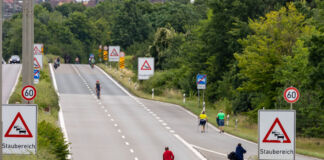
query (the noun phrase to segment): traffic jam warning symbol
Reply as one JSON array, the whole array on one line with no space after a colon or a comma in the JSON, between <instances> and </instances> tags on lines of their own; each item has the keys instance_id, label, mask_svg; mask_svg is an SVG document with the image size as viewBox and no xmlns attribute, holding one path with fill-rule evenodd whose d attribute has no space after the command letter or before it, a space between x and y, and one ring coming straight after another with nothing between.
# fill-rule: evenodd
<instances>
[{"instance_id":1,"label":"traffic jam warning symbol","mask_svg":"<svg viewBox=\"0 0 324 160\"><path fill-rule=\"evenodd\" d=\"M152 69L148 62L147 61L146 59L141 68L141 70L152 70Z\"/></svg>"},{"instance_id":2,"label":"traffic jam warning symbol","mask_svg":"<svg viewBox=\"0 0 324 160\"><path fill-rule=\"evenodd\" d=\"M280 118L276 118L269 130L264 138L262 142L267 143L291 143L291 141L288 136L279 119Z\"/></svg>"},{"instance_id":3,"label":"traffic jam warning symbol","mask_svg":"<svg viewBox=\"0 0 324 160\"><path fill-rule=\"evenodd\" d=\"M111 56L119 56L118 53L114 47L110 55Z\"/></svg>"},{"instance_id":4,"label":"traffic jam warning symbol","mask_svg":"<svg viewBox=\"0 0 324 160\"><path fill-rule=\"evenodd\" d=\"M36 69L40 69L41 67L37 59L37 58L34 57L34 68Z\"/></svg>"},{"instance_id":5,"label":"traffic jam warning symbol","mask_svg":"<svg viewBox=\"0 0 324 160\"><path fill-rule=\"evenodd\" d=\"M4 137L33 137L33 136L25 122L20 112L18 112L11 124L6 133Z\"/></svg>"}]
</instances>

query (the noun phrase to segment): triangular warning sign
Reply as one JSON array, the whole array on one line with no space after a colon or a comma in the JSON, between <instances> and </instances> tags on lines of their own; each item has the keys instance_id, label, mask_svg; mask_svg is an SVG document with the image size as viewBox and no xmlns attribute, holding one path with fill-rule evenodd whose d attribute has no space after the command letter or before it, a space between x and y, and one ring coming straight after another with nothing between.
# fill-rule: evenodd
<instances>
[{"instance_id":1,"label":"triangular warning sign","mask_svg":"<svg viewBox=\"0 0 324 160\"><path fill-rule=\"evenodd\" d=\"M37 69L41 68L41 67L37 59L37 58L34 57L34 68Z\"/></svg>"},{"instance_id":2,"label":"triangular warning sign","mask_svg":"<svg viewBox=\"0 0 324 160\"><path fill-rule=\"evenodd\" d=\"M146 59L143 65L142 64L141 70L152 70L148 62L147 61Z\"/></svg>"},{"instance_id":3,"label":"triangular warning sign","mask_svg":"<svg viewBox=\"0 0 324 160\"><path fill-rule=\"evenodd\" d=\"M25 122L20 112L18 112L16 116L8 129L4 137L33 137L33 136ZM17 120L19 119L20 121Z\"/></svg>"},{"instance_id":4,"label":"triangular warning sign","mask_svg":"<svg viewBox=\"0 0 324 160\"><path fill-rule=\"evenodd\" d=\"M119 56L118 53L114 47L110 55L111 56Z\"/></svg>"},{"instance_id":5,"label":"triangular warning sign","mask_svg":"<svg viewBox=\"0 0 324 160\"><path fill-rule=\"evenodd\" d=\"M277 118L276 118L269 130L264 138L262 142L267 143L291 143L291 141L282 125L279 119ZM278 125L280 129L281 130L274 130L274 129L276 125L277 123ZM270 137L270 134L272 134L272 139L268 138Z\"/></svg>"},{"instance_id":6,"label":"triangular warning sign","mask_svg":"<svg viewBox=\"0 0 324 160\"><path fill-rule=\"evenodd\" d=\"M35 46L34 49L34 54L37 55L41 55L41 53L42 53L40 49L39 50L37 46Z\"/></svg>"}]
</instances>

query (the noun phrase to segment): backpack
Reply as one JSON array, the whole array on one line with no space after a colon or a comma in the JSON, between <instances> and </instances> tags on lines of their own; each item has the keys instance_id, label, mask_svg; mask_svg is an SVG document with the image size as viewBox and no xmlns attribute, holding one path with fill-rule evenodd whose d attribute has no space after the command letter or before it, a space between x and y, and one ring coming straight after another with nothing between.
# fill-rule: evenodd
<instances>
[{"instance_id":1,"label":"backpack","mask_svg":"<svg viewBox=\"0 0 324 160\"><path fill-rule=\"evenodd\" d=\"M228 154L227 158L230 160L237 160L236 153L234 152L232 152Z\"/></svg>"}]
</instances>

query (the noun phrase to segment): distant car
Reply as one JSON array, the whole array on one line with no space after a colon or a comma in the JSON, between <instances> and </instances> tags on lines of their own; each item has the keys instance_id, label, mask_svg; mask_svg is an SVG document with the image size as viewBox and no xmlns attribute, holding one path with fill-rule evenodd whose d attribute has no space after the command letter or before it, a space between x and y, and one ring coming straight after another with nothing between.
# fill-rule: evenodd
<instances>
[{"instance_id":1,"label":"distant car","mask_svg":"<svg viewBox=\"0 0 324 160\"><path fill-rule=\"evenodd\" d=\"M20 57L17 55L12 55L9 60L9 64L21 63L20 62Z\"/></svg>"}]
</instances>

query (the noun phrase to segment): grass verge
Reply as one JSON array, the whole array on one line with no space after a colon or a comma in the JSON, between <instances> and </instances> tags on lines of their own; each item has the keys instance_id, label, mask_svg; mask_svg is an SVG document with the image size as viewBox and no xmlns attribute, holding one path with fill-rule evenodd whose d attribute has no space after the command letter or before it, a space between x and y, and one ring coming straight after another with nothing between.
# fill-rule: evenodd
<instances>
[{"instance_id":1,"label":"grass verge","mask_svg":"<svg viewBox=\"0 0 324 160\"><path fill-rule=\"evenodd\" d=\"M22 160L20 159L29 160L34 159L51 160L65 160L69 153L68 149L68 145L65 141L62 133L58 124L58 114L59 108L58 101L58 97L52 85L51 81L49 68L46 57L44 57L43 68L40 73L40 80L38 84L34 85L37 91L37 95L34 101L34 103L38 105L38 118L37 155L4 155L3 158L5 160ZM10 104L21 103L22 101L21 97L22 81L19 77L19 81L14 92L10 98L9 102Z\"/></svg>"},{"instance_id":2,"label":"grass verge","mask_svg":"<svg viewBox=\"0 0 324 160\"><path fill-rule=\"evenodd\" d=\"M251 122L243 115L239 115L235 116L230 114L228 125L224 127L225 132L229 133L238 137L252 141L256 143L258 142L258 128L257 124ZM151 93L150 95L141 90L141 85L137 82L133 82L132 80L135 75L131 70L125 69L119 70L112 65L112 67L101 64L97 65L110 75L133 94L139 97L147 99L152 99ZM197 108L198 99L194 96L187 97L185 104L183 101L182 92L170 89L166 89L160 96L155 95L154 100L166 102L176 104L182 106L197 115L201 112L202 108ZM324 159L324 139L320 138L307 138L297 137L296 142L296 147L297 153L305 155ZM216 115L220 109L226 110L224 100L211 105L214 107L206 107L206 112L209 118L209 122L216 126Z\"/></svg>"}]
</instances>

